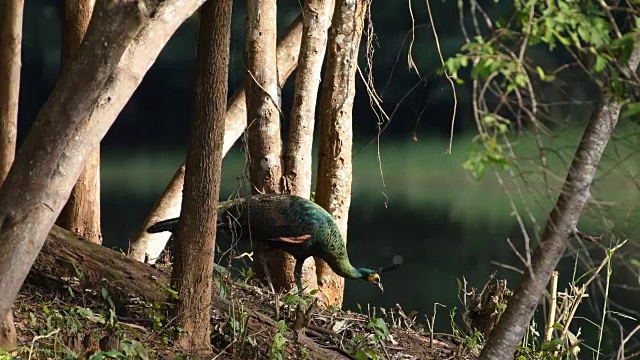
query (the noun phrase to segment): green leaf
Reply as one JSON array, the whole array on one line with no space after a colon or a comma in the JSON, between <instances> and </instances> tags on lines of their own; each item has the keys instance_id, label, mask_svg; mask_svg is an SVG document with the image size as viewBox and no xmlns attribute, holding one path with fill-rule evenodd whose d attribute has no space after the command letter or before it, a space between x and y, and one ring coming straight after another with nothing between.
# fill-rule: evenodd
<instances>
[{"instance_id":1,"label":"green leaf","mask_svg":"<svg viewBox=\"0 0 640 360\"><path fill-rule=\"evenodd\" d=\"M634 48L636 33L634 32L625 33L621 38L613 40L611 47L618 52L618 61L622 64L628 63L629 59Z\"/></svg>"},{"instance_id":2,"label":"green leaf","mask_svg":"<svg viewBox=\"0 0 640 360\"><path fill-rule=\"evenodd\" d=\"M282 333L286 332L286 324L283 319L278 322L278 330L281 334Z\"/></svg>"},{"instance_id":3,"label":"green leaf","mask_svg":"<svg viewBox=\"0 0 640 360\"><path fill-rule=\"evenodd\" d=\"M116 351L111 351L107 352L99 352L93 355L88 359L92 360L115 359L119 359L124 358L120 352Z\"/></svg>"},{"instance_id":4,"label":"green leaf","mask_svg":"<svg viewBox=\"0 0 640 360\"><path fill-rule=\"evenodd\" d=\"M563 348L564 341L561 339L553 339L549 341L544 343L541 348L546 351L553 351L558 350Z\"/></svg>"},{"instance_id":5,"label":"green leaf","mask_svg":"<svg viewBox=\"0 0 640 360\"><path fill-rule=\"evenodd\" d=\"M367 354L362 350L358 350L354 356L355 359L358 360L369 360L369 358Z\"/></svg>"},{"instance_id":6,"label":"green leaf","mask_svg":"<svg viewBox=\"0 0 640 360\"><path fill-rule=\"evenodd\" d=\"M597 57L596 55L596 60L593 68L594 72L598 73L602 71L606 66L607 63L604 57L603 57L599 55Z\"/></svg>"}]
</instances>

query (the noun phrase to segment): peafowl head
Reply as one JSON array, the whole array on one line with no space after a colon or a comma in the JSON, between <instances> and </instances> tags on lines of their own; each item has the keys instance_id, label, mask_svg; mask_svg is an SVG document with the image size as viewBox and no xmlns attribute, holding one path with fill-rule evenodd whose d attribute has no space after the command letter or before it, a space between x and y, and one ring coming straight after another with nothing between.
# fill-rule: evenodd
<instances>
[{"instance_id":1,"label":"peafowl head","mask_svg":"<svg viewBox=\"0 0 640 360\"><path fill-rule=\"evenodd\" d=\"M380 275L379 274L375 272L372 272L367 275L366 276L366 280L370 283L379 287L382 292L384 292L384 289L382 284Z\"/></svg>"},{"instance_id":2,"label":"peafowl head","mask_svg":"<svg viewBox=\"0 0 640 360\"><path fill-rule=\"evenodd\" d=\"M385 288L383 287L380 275L381 273L388 272L394 270L398 268L402 265L402 260L398 260L394 259L394 264L388 266L380 267L377 269L368 269L366 268L360 269L361 274L362 274L361 278L365 280L374 285L378 286L383 293Z\"/></svg>"}]
</instances>

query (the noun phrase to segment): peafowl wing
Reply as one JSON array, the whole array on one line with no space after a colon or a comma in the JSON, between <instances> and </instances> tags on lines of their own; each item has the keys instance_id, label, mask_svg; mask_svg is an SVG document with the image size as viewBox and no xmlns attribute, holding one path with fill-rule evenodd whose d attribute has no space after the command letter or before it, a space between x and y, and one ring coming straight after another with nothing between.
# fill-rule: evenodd
<instances>
[{"instance_id":1,"label":"peafowl wing","mask_svg":"<svg viewBox=\"0 0 640 360\"><path fill-rule=\"evenodd\" d=\"M265 194L236 199L225 204L219 213L218 223L228 232L242 239L249 239L255 244L270 246L283 249L297 258L304 258L317 255L326 237L326 232L336 226L330 215L320 206L304 198L289 195L271 194Z\"/></svg>"}]
</instances>

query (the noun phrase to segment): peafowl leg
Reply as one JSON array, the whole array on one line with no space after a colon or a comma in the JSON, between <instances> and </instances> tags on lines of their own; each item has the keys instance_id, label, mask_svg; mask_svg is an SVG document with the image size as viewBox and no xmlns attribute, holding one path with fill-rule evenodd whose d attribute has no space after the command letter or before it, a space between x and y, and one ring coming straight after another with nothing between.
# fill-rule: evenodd
<instances>
[{"instance_id":1,"label":"peafowl leg","mask_svg":"<svg viewBox=\"0 0 640 360\"><path fill-rule=\"evenodd\" d=\"M258 252L253 252L257 254L257 260L260 264L264 272L266 279L271 290L275 295L275 290L271 280L271 277L270 272L268 268L266 260L263 255L263 251L256 251Z\"/></svg>"},{"instance_id":2,"label":"peafowl leg","mask_svg":"<svg viewBox=\"0 0 640 360\"><path fill-rule=\"evenodd\" d=\"M302 269L304 261L304 260L297 259L296 262L294 269L294 275L296 284L298 288L298 292L300 295L303 291L302 282Z\"/></svg>"}]
</instances>

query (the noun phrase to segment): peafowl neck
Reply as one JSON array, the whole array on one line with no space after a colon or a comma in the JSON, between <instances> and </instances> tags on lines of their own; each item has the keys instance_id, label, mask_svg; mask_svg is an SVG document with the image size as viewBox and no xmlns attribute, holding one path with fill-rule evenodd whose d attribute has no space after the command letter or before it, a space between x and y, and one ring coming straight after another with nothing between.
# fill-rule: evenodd
<instances>
[{"instance_id":1,"label":"peafowl neck","mask_svg":"<svg viewBox=\"0 0 640 360\"><path fill-rule=\"evenodd\" d=\"M338 260L328 263L332 270L338 275L345 278L352 279L367 279L368 275L376 271L365 268L357 268L353 266L350 262L348 258Z\"/></svg>"}]
</instances>

